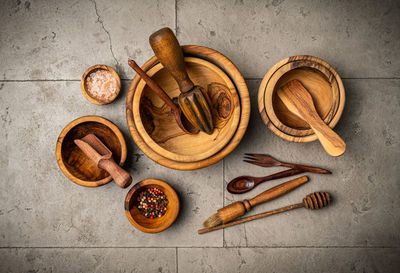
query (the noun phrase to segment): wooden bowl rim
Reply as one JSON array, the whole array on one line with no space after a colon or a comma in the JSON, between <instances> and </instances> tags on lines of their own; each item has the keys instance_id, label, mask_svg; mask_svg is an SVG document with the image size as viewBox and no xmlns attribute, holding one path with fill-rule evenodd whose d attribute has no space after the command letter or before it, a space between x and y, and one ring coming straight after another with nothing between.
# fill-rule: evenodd
<instances>
[{"instance_id":1,"label":"wooden bowl rim","mask_svg":"<svg viewBox=\"0 0 400 273\"><path fill-rule=\"evenodd\" d=\"M259 112L263 121L272 132L276 135L286 140L293 142L298 142L302 143L309 142L316 140L317 136L309 129L313 133L298 136L283 131L278 128L276 124L272 121L266 109L265 104L266 89L268 82L275 72L281 67L295 61L313 61L327 68L328 71L331 72L334 78L338 85L339 97L339 101L336 112L333 114L332 118L328 124L332 128L334 128L340 119L341 115L342 115L345 103L345 91L342 80L338 74L335 69L326 62L320 58L308 55L296 55L284 59L275 64L267 73L264 77L260 85L258 92L258 104ZM286 72L285 73L289 72L290 70Z\"/></svg>"},{"instance_id":2,"label":"wooden bowl rim","mask_svg":"<svg viewBox=\"0 0 400 273\"><path fill-rule=\"evenodd\" d=\"M191 155L180 154L168 150L159 145L147 132L144 127L141 119L140 110L141 105L140 101L144 93L143 91L146 84L143 79L140 78L139 82L135 90L135 94L133 98L132 106L135 125L141 137L152 150L157 151L157 153L171 160L182 162L193 162L200 161L209 157L218 152L226 146L232 138L236 131L239 123L241 109L239 99L236 88L229 77L218 67L210 62L200 58L192 57L185 57L184 60L188 63L200 64L214 71L218 76L222 78L229 89L233 100L232 103L234 107L232 111L232 122L231 120L229 130L225 137L221 138L222 141L219 141L216 146L218 150L208 150L204 152ZM164 68L162 64L158 63L145 72L151 77Z\"/></svg>"},{"instance_id":3,"label":"wooden bowl rim","mask_svg":"<svg viewBox=\"0 0 400 273\"><path fill-rule=\"evenodd\" d=\"M124 205L125 213L130 223L136 228L143 232L150 233L158 233L165 230L171 226L175 221L179 213L180 209L180 201L178 196L176 192L173 187L163 180L150 178L141 181L137 183L133 186L131 188L128 192L125 199ZM130 211L131 207L130 202L135 192L141 190L145 186L149 185L161 186L166 188L170 191L168 195L165 193L169 202L175 201L175 206L171 206L173 209L172 214L164 224L158 227L154 228L148 228L141 225L135 220Z\"/></svg>"},{"instance_id":4,"label":"wooden bowl rim","mask_svg":"<svg viewBox=\"0 0 400 273\"><path fill-rule=\"evenodd\" d=\"M120 92L121 87L121 83L120 78L116 71L111 67L106 65L98 64L99 65L94 65L88 68L84 73L81 78L81 90L86 99L90 101L92 103L98 105L104 105L108 104L112 102L116 99ZM115 94L110 97L111 98L105 101L99 100L98 100L92 97L87 91L85 85L85 80L88 75L92 72L98 69L106 70L111 73L112 77L116 79L117 83L117 89Z\"/></svg>"},{"instance_id":5,"label":"wooden bowl rim","mask_svg":"<svg viewBox=\"0 0 400 273\"><path fill-rule=\"evenodd\" d=\"M87 122L96 122L104 125L111 129L118 139L121 146L121 158L119 164L121 166L123 165L126 159L127 155L127 148L125 140L123 135L119 128L114 124L110 121L102 117L93 115L89 115L87 116L83 116L76 119L67 124L67 125L61 132L58 138L56 146L56 157L59 167L63 173L68 179L77 184L81 186L90 187L97 187L108 183L113 179L110 175L100 180L90 181L80 179L71 174L68 169L64 163L62 156L62 146L65 136L75 127L80 124Z\"/></svg>"},{"instance_id":6,"label":"wooden bowl rim","mask_svg":"<svg viewBox=\"0 0 400 273\"><path fill-rule=\"evenodd\" d=\"M133 120L132 101L138 81L139 77L136 75L132 81L127 96L126 111L126 115L129 131L136 144L141 150L145 154L151 159L157 163L166 167L179 170L192 170L206 167L216 163L221 160L233 151L241 141L246 131L250 116L251 107L248 89L245 81L242 75L236 66L225 56L217 51L207 47L195 45L186 45L181 48L187 56L194 56L202 58L212 62L221 68L233 81L237 89L241 104L241 116L238 128L234 136L228 144L218 153L207 159L196 162L177 162L166 158L156 153L146 144L138 133ZM147 69L156 64L157 58L153 55L142 67L143 69Z\"/></svg>"}]
</instances>

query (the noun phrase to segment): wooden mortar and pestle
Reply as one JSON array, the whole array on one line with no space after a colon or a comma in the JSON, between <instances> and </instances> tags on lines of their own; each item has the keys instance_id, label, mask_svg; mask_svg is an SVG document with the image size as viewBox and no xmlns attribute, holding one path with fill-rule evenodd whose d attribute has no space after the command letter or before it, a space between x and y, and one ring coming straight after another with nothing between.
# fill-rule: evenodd
<instances>
[{"instance_id":1,"label":"wooden mortar and pestle","mask_svg":"<svg viewBox=\"0 0 400 273\"><path fill-rule=\"evenodd\" d=\"M315 133L327 153L332 156L340 156L346 151L346 143L323 121L317 112L314 105L313 100L310 94L300 81L296 80L292 80L280 88L277 93L279 97L289 110L290 111L308 123Z\"/></svg>"},{"instance_id":2,"label":"wooden mortar and pestle","mask_svg":"<svg viewBox=\"0 0 400 273\"><path fill-rule=\"evenodd\" d=\"M181 93L178 98L179 105L183 113L191 123L202 131L210 135L212 134L214 128L211 109L211 101L205 89L199 86L196 86L190 79L187 73L185 66L183 53L180 45L176 37L170 28L162 28L150 36L149 41L152 48L156 56L160 62L169 72L178 84Z\"/></svg>"}]
</instances>

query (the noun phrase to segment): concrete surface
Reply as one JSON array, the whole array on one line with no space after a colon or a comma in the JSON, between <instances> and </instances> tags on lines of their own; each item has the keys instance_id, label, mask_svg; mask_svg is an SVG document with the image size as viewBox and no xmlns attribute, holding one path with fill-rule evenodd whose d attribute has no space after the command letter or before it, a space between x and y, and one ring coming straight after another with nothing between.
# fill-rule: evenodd
<instances>
[{"instance_id":1,"label":"concrete surface","mask_svg":"<svg viewBox=\"0 0 400 273\"><path fill-rule=\"evenodd\" d=\"M400 1L288 1L280 0L258 1L122 1L39 1L1 1L0 16L0 152L0 272L286 272L399 272L400 243L399 188L400 168L400 27ZM242 142L232 154L217 164L198 171L174 171L158 165L146 157L134 144L127 128L125 116L125 96L133 73L125 63L129 56L141 64L153 55L147 40L152 31L167 25L175 30L182 44L200 44L215 48L233 60L247 79L253 110L248 130ZM55 159L55 144L59 133L69 121L88 114L105 116L121 128L128 143L127 166L135 182L152 177L167 180L175 187L182 201L182 210L176 223L165 232L155 235L141 233L130 225L123 212L123 203L126 193L111 183L95 189L83 188L72 183L61 173ZM343 116L336 128L347 144L347 152L339 158L329 157L318 143L296 144L279 139L264 126L258 113L256 99L261 78L276 61L294 54L311 54L322 58L334 66L343 78L347 99ZM299 202L307 194L314 191L329 191L334 199L332 206L320 211L298 210L200 236L196 233L203 221L221 207L234 201L249 198L282 181L269 182L242 196L234 196L225 190L226 184L234 177L246 174L260 176L276 172L278 168L268 169L242 164L243 152L269 153L283 160L321 166L334 171L330 176L311 174L309 183L282 198L255 208L252 214ZM123 78L121 95L114 103L101 107L89 103L80 93L80 78L87 66L104 63L115 67Z\"/></svg>"}]
</instances>

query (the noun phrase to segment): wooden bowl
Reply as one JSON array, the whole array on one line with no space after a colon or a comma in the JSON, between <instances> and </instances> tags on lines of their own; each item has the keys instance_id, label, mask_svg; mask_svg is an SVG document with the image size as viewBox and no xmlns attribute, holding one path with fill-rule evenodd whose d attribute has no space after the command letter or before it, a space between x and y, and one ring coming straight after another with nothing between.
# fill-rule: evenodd
<instances>
[{"instance_id":1,"label":"wooden bowl","mask_svg":"<svg viewBox=\"0 0 400 273\"><path fill-rule=\"evenodd\" d=\"M63 129L58 138L56 146L56 156L59 167L67 178L79 185L89 187L95 187L103 185L111 181L112 177L105 171L97 167L95 163L85 155L73 141L75 139L79 139L91 133L95 134L112 152L114 160L122 166L126 159L127 155L127 149L125 140L119 128L111 122L104 118L97 116L83 116L71 122Z\"/></svg>"},{"instance_id":2,"label":"wooden bowl","mask_svg":"<svg viewBox=\"0 0 400 273\"><path fill-rule=\"evenodd\" d=\"M115 100L120 92L121 84L119 75L118 75L114 69L106 65L95 65L90 67L89 67L82 76L81 81L81 88L82 92L86 99L90 101L92 103L99 105L103 105L108 104ZM116 87L116 92L110 97L106 99L100 99L92 96L87 90L86 79L89 75L98 70L104 70L110 73L111 75L116 81L117 86Z\"/></svg>"},{"instance_id":3,"label":"wooden bowl","mask_svg":"<svg viewBox=\"0 0 400 273\"><path fill-rule=\"evenodd\" d=\"M264 122L270 130L280 137L287 140L295 142L309 142L317 139L317 137L307 123L289 111L277 95L277 90L291 80L296 79L302 83L310 93L312 97L318 113L325 122L332 128L336 125L342 114L345 102L345 90L341 79L335 70L326 62L318 58L310 56L295 56L283 60L279 62L270 69L264 78L259 88L258 97L258 103L259 111Z\"/></svg>"},{"instance_id":4,"label":"wooden bowl","mask_svg":"<svg viewBox=\"0 0 400 273\"><path fill-rule=\"evenodd\" d=\"M143 80L140 81L136 89L133 101L133 113L136 127L144 140L152 150L163 156L172 160L184 162L193 162L205 159L215 154L223 148L231 139L235 133L240 120L240 101L234 85L230 79L223 71L213 64L205 60L192 57L185 57L186 69L192 81L197 85L204 87L207 91L212 102L212 110L214 125L215 127L212 136L202 132L192 135L187 134L180 129L170 109L163 100L159 98ZM155 80L158 84L171 98L175 98L179 96L180 92L177 84L167 70L159 63L147 71L147 74Z\"/></svg>"},{"instance_id":5,"label":"wooden bowl","mask_svg":"<svg viewBox=\"0 0 400 273\"><path fill-rule=\"evenodd\" d=\"M206 159L194 162L180 162L169 159L159 154L150 148L140 135L136 127L133 114L133 100L137 86L140 80L140 77L136 75L131 84L127 97L126 114L128 126L132 137L139 148L151 159L159 164L169 168L181 170L192 170L206 167L219 161L231 153L240 142L244 135L247 128L250 114L250 101L247 86L243 77L235 65L226 57L220 53L212 49L201 46L188 45L182 47L185 55L201 58L214 64L220 68L230 77L234 84L238 93L241 105L241 113L238 127L235 134L230 141L221 151ZM147 71L152 67L158 63L157 57L153 57L142 66L143 71Z\"/></svg>"},{"instance_id":6,"label":"wooden bowl","mask_svg":"<svg viewBox=\"0 0 400 273\"><path fill-rule=\"evenodd\" d=\"M128 219L131 224L135 227L143 232L150 233L157 233L162 231L166 229L172 225L176 219L179 213L180 205L178 196L173 188L167 183L161 180L155 179L146 179L136 184L131 188L127 194L125 201L125 212ZM159 218L150 219L144 216L139 210L136 205L137 203L137 196L145 189L155 187L164 192L168 200L167 210L165 214Z\"/></svg>"}]
</instances>

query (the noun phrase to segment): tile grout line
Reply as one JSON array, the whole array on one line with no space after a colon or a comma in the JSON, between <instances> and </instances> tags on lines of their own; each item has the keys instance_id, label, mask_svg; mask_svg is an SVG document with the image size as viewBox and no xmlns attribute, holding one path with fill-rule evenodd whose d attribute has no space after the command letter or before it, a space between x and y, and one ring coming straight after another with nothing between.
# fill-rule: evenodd
<instances>
[{"instance_id":1,"label":"tile grout line","mask_svg":"<svg viewBox=\"0 0 400 273\"><path fill-rule=\"evenodd\" d=\"M176 254L176 273L178 273L178 247L175 248L176 252L175 251Z\"/></svg>"},{"instance_id":2,"label":"tile grout line","mask_svg":"<svg viewBox=\"0 0 400 273\"><path fill-rule=\"evenodd\" d=\"M178 33L178 29L177 14L178 0L175 0L175 34L177 37Z\"/></svg>"}]
</instances>

